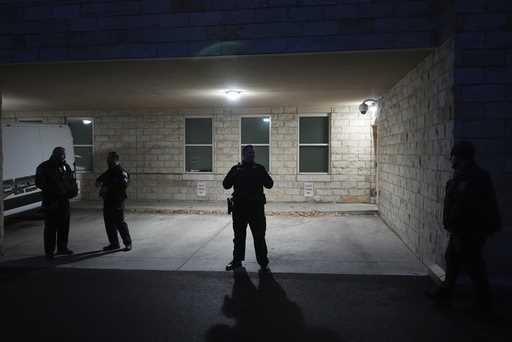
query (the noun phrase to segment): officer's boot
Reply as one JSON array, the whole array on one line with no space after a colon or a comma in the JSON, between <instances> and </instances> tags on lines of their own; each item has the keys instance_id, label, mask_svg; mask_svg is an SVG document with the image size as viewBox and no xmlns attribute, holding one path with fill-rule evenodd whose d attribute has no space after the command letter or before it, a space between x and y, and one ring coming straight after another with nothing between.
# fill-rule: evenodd
<instances>
[{"instance_id":1,"label":"officer's boot","mask_svg":"<svg viewBox=\"0 0 512 342\"><path fill-rule=\"evenodd\" d=\"M453 293L452 289L444 284L443 284L438 287L432 290L426 291L425 293L428 298L432 300L434 304L441 306L448 306L451 304L452 294Z\"/></svg>"},{"instance_id":2,"label":"officer's boot","mask_svg":"<svg viewBox=\"0 0 512 342\"><path fill-rule=\"evenodd\" d=\"M230 271L232 270L236 271L238 269L242 267L242 263L239 261L232 260L225 266L226 271Z\"/></svg>"}]
</instances>

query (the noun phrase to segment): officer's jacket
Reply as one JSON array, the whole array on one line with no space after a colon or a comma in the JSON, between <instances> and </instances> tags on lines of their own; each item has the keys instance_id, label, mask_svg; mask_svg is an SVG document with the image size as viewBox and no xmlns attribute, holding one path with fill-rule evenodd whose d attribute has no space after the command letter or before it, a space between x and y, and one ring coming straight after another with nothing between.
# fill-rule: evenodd
<instances>
[{"instance_id":1,"label":"officer's jacket","mask_svg":"<svg viewBox=\"0 0 512 342\"><path fill-rule=\"evenodd\" d=\"M233 199L237 202L244 202L246 201L266 203L263 187L270 189L273 185L273 181L263 165L255 163L251 164L239 163L230 169L223 182L223 186L226 190L234 186Z\"/></svg>"},{"instance_id":2,"label":"officer's jacket","mask_svg":"<svg viewBox=\"0 0 512 342\"><path fill-rule=\"evenodd\" d=\"M475 163L465 171L455 174L453 178L448 181L446 187L446 193L444 202L443 223L445 229L452 233L459 234L463 234L476 232L483 233L492 233L498 231L501 225L499 212L494 189L491 179L488 173L480 168Z\"/></svg>"},{"instance_id":3,"label":"officer's jacket","mask_svg":"<svg viewBox=\"0 0 512 342\"><path fill-rule=\"evenodd\" d=\"M97 183L101 183L102 185L100 192L100 196L104 199L105 202L114 203L121 202L127 198L126 190L129 182L129 176L128 171L124 170L119 164L111 167L107 170L97 178Z\"/></svg>"},{"instance_id":4,"label":"officer's jacket","mask_svg":"<svg viewBox=\"0 0 512 342\"><path fill-rule=\"evenodd\" d=\"M47 207L62 200L67 200L74 197L78 194L78 187L71 167L66 163L62 164L51 158L49 160L45 161L38 166L36 170L36 186L42 190L43 202L43 207Z\"/></svg>"}]
</instances>

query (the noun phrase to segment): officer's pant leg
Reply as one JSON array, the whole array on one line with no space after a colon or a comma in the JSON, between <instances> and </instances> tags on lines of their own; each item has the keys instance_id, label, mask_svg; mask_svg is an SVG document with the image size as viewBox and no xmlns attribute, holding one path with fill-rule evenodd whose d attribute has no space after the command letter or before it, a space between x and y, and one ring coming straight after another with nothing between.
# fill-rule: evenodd
<instances>
[{"instance_id":1,"label":"officer's pant leg","mask_svg":"<svg viewBox=\"0 0 512 342\"><path fill-rule=\"evenodd\" d=\"M63 205L59 214L59 224L57 228L57 248L59 251L63 251L67 250L70 225L70 212L69 201Z\"/></svg>"},{"instance_id":2,"label":"officer's pant leg","mask_svg":"<svg viewBox=\"0 0 512 342\"><path fill-rule=\"evenodd\" d=\"M127 223L125 222L124 213L124 208L125 207L121 206L118 208L116 208L114 218L115 223L114 223L125 246L130 245L132 242Z\"/></svg>"},{"instance_id":3,"label":"officer's pant leg","mask_svg":"<svg viewBox=\"0 0 512 342\"><path fill-rule=\"evenodd\" d=\"M113 217L114 217L112 208L107 206L104 206L103 213L107 237L110 245L117 246L119 246L119 242L115 225Z\"/></svg>"},{"instance_id":4,"label":"officer's pant leg","mask_svg":"<svg viewBox=\"0 0 512 342\"><path fill-rule=\"evenodd\" d=\"M448 292L450 294L452 293L456 283L460 270L460 262L461 264L460 255L460 243L456 237L450 236L448 246L445 255L446 265L446 269L445 280L443 286Z\"/></svg>"},{"instance_id":5,"label":"officer's pant leg","mask_svg":"<svg viewBox=\"0 0 512 342\"><path fill-rule=\"evenodd\" d=\"M477 302L482 305L488 305L491 301L491 295L490 286L486 270L485 262L483 258L483 248L486 240L474 240L467 248L467 261L468 273L473 283L476 292Z\"/></svg>"},{"instance_id":6,"label":"officer's pant leg","mask_svg":"<svg viewBox=\"0 0 512 342\"><path fill-rule=\"evenodd\" d=\"M256 256L257 261L260 266L265 267L267 266L269 262L267 254L268 254L266 242L265 238L266 230L266 220L263 206L257 209L254 214L250 219L249 223L253 237L254 244Z\"/></svg>"},{"instance_id":7,"label":"officer's pant leg","mask_svg":"<svg viewBox=\"0 0 512 342\"><path fill-rule=\"evenodd\" d=\"M56 219L57 213L48 210L45 211L44 226L44 247L46 255L53 254L55 251L57 228L58 223Z\"/></svg>"},{"instance_id":8,"label":"officer's pant leg","mask_svg":"<svg viewBox=\"0 0 512 342\"><path fill-rule=\"evenodd\" d=\"M235 209L232 214L233 224L234 237L233 241L234 245L233 254L233 262L236 263L242 262L245 258L246 239L247 217L243 210Z\"/></svg>"}]
</instances>

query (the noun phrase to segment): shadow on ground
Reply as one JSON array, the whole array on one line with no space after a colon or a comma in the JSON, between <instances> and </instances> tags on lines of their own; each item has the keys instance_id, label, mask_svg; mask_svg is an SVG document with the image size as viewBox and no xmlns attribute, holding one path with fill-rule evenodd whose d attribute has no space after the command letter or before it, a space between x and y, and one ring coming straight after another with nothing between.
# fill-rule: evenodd
<instances>
[{"instance_id":1,"label":"shadow on ground","mask_svg":"<svg viewBox=\"0 0 512 342\"><path fill-rule=\"evenodd\" d=\"M257 288L245 271L235 273L234 282L231 296L225 295L222 307L222 313L227 317L235 321L234 325L220 324L215 325L206 332L206 342L239 341L322 341L331 342L342 341L336 333L327 329L315 328L306 326L301 308L287 297L286 293L271 273L259 273L259 284Z\"/></svg>"},{"instance_id":2,"label":"shadow on ground","mask_svg":"<svg viewBox=\"0 0 512 342\"><path fill-rule=\"evenodd\" d=\"M434 307L424 297L422 292L432 284L427 277L394 276L366 276L299 274L278 274L263 276L244 274L235 280L230 272L177 272L82 269L51 267L36 269L0 267L0 292L2 296L2 335L18 341L33 339L79 341L207 341L327 341L511 341L509 309L512 305L512 290L506 287L496 289L497 313L491 320L472 315L471 306L471 291L462 288L453 308L441 310Z\"/></svg>"},{"instance_id":3,"label":"shadow on ground","mask_svg":"<svg viewBox=\"0 0 512 342\"><path fill-rule=\"evenodd\" d=\"M104 251L102 249L78 253L71 255L64 255L56 256L52 259L48 259L44 256L36 256L32 257L8 260L0 263L0 267L27 268L38 268L55 267L59 266L73 263L78 262L89 259L104 256L110 254L116 253L122 251L122 249L119 249L111 251Z\"/></svg>"}]
</instances>

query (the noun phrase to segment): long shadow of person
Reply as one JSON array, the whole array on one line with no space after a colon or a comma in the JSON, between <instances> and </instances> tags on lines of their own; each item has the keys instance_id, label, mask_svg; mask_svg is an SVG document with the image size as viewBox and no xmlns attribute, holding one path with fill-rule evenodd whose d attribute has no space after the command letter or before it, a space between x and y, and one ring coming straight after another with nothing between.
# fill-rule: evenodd
<instances>
[{"instance_id":1,"label":"long shadow of person","mask_svg":"<svg viewBox=\"0 0 512 342\"><path fill-rule=\"evenodd\" d=\"M17 267L40 268L50 268L55 267L61 265L69 264L82 261L93 258L104 256L108 254L112 254L121 251L120 248L119 250L109 251L97 250L79 253L67 256L61 256L51 260L49 260L43 256L38 256L19 259L5 260L7 261L0 262L0 268L5 267Z\"/></svg>"},{"instance_id":2,"label":"long shadow of person","mask_svg":"<svg viewBox=\"0 0 512 342\"><path fill-rule=\"evenodd\" d=\"M310 341L315 339L328 342L341 341L337 334L327 330L307 327L300 307L295 303L289 300L285 291L275 279L271 273L259 273L259 284L258 288L254 285L246 271L235 272L232 296L225 295L222 310L225 316L235 321L233 326L225 324L218 324L211 327L206 333L205 337L207 342L262 341Z\"/></svg>"}]
</instances>

